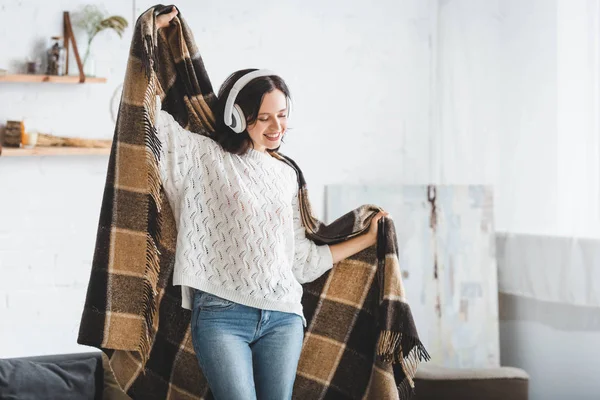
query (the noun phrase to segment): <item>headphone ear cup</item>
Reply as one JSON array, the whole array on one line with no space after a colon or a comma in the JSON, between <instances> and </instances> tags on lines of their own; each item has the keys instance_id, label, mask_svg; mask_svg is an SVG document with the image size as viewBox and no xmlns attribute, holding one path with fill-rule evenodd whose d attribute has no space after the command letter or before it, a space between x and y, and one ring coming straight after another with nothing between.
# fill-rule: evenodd
<instances>
[{"instance_id":1,"label":"headphone ear cup","mask_svg":"<svg viewBox=\"0 0 600 400\"><path fill-rule=\"evenodd\" d=\"M289 119L291 115L292 109L292 103L290 98L288 97L286 97L287 109L287 118Z\"/></svg>"},{"instance_id":2,"label":"headphone ear cup","mask_svg":"<svg viewBox=\"0 0 600 400\"><path fill-rule=\"evenodd\" d=\"M232 112L232 124L231 128L234 132L238 133L242 133L246 128L246 119L244 114L240 106L236 104L235 103Z\"/></svg>"}]
</instances>

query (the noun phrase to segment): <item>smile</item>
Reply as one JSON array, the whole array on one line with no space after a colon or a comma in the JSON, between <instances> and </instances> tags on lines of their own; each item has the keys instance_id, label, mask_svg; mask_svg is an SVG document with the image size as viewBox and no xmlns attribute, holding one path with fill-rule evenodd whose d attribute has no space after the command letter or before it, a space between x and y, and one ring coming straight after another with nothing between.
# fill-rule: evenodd
<instances>
[{"instance_id":1,"label":"smile","mask_svg":"<svg viewBox=\"0 0 600 400\"><path fill-rule=\"evenodd\" d=\"M281 135L280 131L279 133L273 134L265 134L268 140L274 141L279 139Z\"/></svg>"}]
</instances>

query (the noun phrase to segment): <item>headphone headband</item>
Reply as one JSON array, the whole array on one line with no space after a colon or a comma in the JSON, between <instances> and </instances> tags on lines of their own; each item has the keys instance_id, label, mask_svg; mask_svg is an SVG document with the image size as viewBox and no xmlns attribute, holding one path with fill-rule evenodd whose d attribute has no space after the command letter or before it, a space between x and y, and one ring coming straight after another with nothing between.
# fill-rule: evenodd
<instances>
[{"instance_id":1,"label":"headphone headband","mask_svg":"<svg viewBox=\"0 0 600 400\"><path fill-rule=\"evenodd\" d=\"M225 106L224 113L224 121L227 126L231 127L233 122L233 111L236 98L239 93L244 86L252 80L258 77L274 75L278 75L276 73L270 70L266 69L259 69L244 75L236 81L229 93Z\"/></svg>"}]
</instances>

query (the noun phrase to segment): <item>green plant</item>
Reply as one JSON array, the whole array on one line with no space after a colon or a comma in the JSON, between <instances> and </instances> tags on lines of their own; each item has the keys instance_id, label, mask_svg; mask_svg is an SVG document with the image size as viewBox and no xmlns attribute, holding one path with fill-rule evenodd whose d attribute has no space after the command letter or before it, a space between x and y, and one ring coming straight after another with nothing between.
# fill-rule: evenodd
<instances>
[{"instance_id":1,"label":"green plant","mask_svg":"<svg viewBox=\"0 0 600 400\"><path fill-rule=\"evenodd\" d=\"M121 38L128 23L126 19L120 16L111 16L107 17L108 14L105 11L94 5L86 5L78 12L74 14L74 25L84 30L87 34L87 48L83 60L83 64L85 64L89 56L92 42L98 33L108 29L113 29Z\"/></svg>"}]
</instances>

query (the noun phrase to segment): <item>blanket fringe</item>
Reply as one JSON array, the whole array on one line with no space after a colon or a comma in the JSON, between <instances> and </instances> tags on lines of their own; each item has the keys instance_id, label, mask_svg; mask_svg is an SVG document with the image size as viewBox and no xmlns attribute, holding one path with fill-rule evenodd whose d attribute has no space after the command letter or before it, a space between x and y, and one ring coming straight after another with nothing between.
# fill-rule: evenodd
<instances>
[{"instance_id":1,"label":"blanket fringe","mask_svg":"<svg viewBox=\"0 0 600 400\"><path fill-rule=\"evenodd\" d=\"M419 363L430 360L430 356L421 342L417 337L404 335L400 332L385 330L381 332L377 345L377 354L385 363L398 363L402 366L406 379L402 381L402 384L407 384L414 389L414 384L413 379L416 373ZM408 355L404 355L403 349L408 349Z\"/></svg>"},{"instance_id":2,"label":"blanket fringe","mask_svg":"<svg viewBox=\"0 0 600 400\"><path fill-rule=\"evenodd\" d=\"M410 355L414 351L419 362L422 361L430 361L430 356L424 346L418 338L418 337L404 335L400 332L385 330L381 332L377 345L377 355L381 357L383 361L388 363L392 362L395 363L404 358L402 355L404 347L410 349Z\"/></svg>"},{"instance_id":3,"label":"blanket fringe","mask_svg":"<svg viewBox=\"0 0 600 400\"><path fill-rule=\"evenodd\" d=\"M403 379L397 386L399 397L400 400L408 400L412 398L414 396L415 392L414 388L414 384L411 380L407 379Z\"/></svg>"},{"instance_id":4,"label":"blanket fringe","mask_svg":"<svg viewBox=\"0 0 600 400\"><path fill-rule=\"evenodd\" d=\"M143 311L144 319L144 327L140 341L139 348L144 374L145 372L145 366L149 356L154 335L154 318L156 311L156 304L155 300L157 293L156 287L158 282L159 270L159 263L158 250L151 235L147 234L147 241L148 251L146 255L146 261L147 271L146 275L148 279L144 280L144 290L143 292L145 308Z\"/></svg>"},{"instance_id":5,"label":"blanket fringe","mask_svg":"<svg viewBox=\"0 0 600 400\"><path fill-rule=\"evenodd\" d=\"M149 356L154 335L154 319L157 310L156 300L160 266L160 252L157 245L160 239L160 231L159 229L161 217L157 204L152 196L148 196L148 230L146 238L146 244L147 248L146 257L146 270L144 284L144 295L144 310L142 311L144 319L144 328L140 340L139 349L142 360L142 365L145 365Z\"/></svg>"},{"instance_id":6,"label":"blanket fringe","mask_svg":"<svg viewBox=\"0 0 600 400\"><path fill-rule=\"evenodd\" d=\"M156 76L154 72L156 53L153 38L149 35L145 35L145 44L144 64L146 68L148 83L144 97L144 137L146 149L146 159L149 194L147 198L147 208L148 212L146 244L147 251L146 256L146 270L144 284L144 308L142 312L145 325L140 339L138 351L140 352L144 375L146 370L145 366L149 358L155 332L154 321L157 310L156 299L160 268L160 252L158 247L161 237L160 226L162 226L161 203L161 183L158 162L159 162L161 145L154 123L155 115L157 85Z\"/></svg>"},{"instance_id":7,"label":"blanket fringe","mask_svg":"<svg viewBox=\"0 0 600 400\"><path fill-rule=\"evenodd\" d=\"M386 330L381 332L378 343L377 348L377 355L383 358L382 360L388 363L392 362L394 359L394 350L398 348L402 335L400 332L394 332Z\"/></svg>"}]
</instances>

